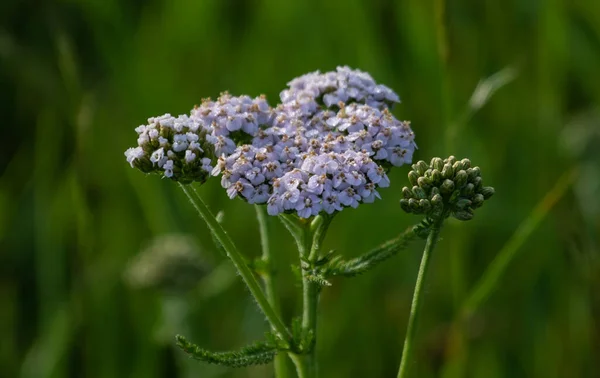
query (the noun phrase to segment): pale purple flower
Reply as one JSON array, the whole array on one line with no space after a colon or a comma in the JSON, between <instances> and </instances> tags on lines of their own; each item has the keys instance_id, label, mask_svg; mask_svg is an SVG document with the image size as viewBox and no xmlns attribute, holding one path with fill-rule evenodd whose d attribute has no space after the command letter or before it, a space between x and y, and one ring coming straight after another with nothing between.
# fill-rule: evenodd
<instances>
[{"instance_id":1,"label":"pale purple flower","mask_svg":"<svg viewBox=\"0 0 600 378\"><path fill-rule=\"evenodd\" d=\"M339 199L339 192L335 191L327 191L323 193L323 201L322 203L324 211L329 214L333 214L336 211L340 211L343 209Z\"/></svg>"},{"instance_id":2,"label":"pale purple flower","mask_svg":"<svg viewBox=\"0 0 600 378\"><path fill-rule=\"evenodd\" d=\"M167 160L163 166L162 167L164 170L164 176L169 178L173 176L174 163L173 160Z\"/></svg>"},{"instance_id":3,"label":"pale purple flower","mask_svg":"<svg viewBox=\"0 0 600 378\"><path fill-rule=\"evenodd\" d=\"M349 187L344 190L340 192L338 196L340 203L345 206L349 206L354 208L358 207L360 199L361 200L362 199L360 195L356 193L355 189L351 187Z\"/></svg>"}]
</instances>

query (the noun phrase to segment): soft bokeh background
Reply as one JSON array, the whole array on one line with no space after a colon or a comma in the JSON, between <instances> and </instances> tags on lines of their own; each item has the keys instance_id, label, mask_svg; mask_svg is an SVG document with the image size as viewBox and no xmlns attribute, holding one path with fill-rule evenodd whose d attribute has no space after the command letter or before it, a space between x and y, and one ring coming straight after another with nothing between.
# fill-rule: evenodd
<instances>
[{"instance_id":1,"label":"soft bokeh background","mask_svg":"<svg viewBox=\"0 0 600 378\"><path fill-rule=\"evenodd\" d=\"M174 348L173 334L183 332L200 345L217 350L234 349L261 337L267 326L239 278L233 277L207 230L174 183L130 169L122 152L136 143L133 129L151 115L187 113L200 99L227 90L235 94L266 94L273 105L288 79L313 70L330 70L343 63L364 70L399 93L403 101L394 111L398 118L411 120L419 148L416 158L453 155L469 157L483 169L485 183L495 186L497 194L470 223L449 222L433 260L419 332L415 377L600 377L600 265L598 243L600 224L600 3L586 0L508 1L452 0L289 1L271 0L157 0L145 1L91 0L8 0L0 3L0 109L3 116L0 161L0 377L268 377L272 366L235 370L194 363ZM422 241L372 272L350 280L337 279L322 295L318 347L322 377L393 377L397 369ZM123 276L132 258L156 237L176 232L190 235L199 246L207 281L187 295L131 286ZM381 191L384 200L339 214L327 239L327 247L354 256L390 238L418 219L402 213L397 203L408 171L404 166L391 173L392 187ZM249 257L261 253L253 208L241 201L229 201L216 181L199 189L214 211L224 210L224 225ZM289 267L295 256L292 241L276 218L270 220L279 271L277 282L287 322L298 311L299 301ZM450 327L479 277L516 232L507 250L508 261L496 287L457 333ZM479 81L501 71L486 83L505 82L478 112L468 105ZM533 211L559 180L566 190L559 189Z\"/></svg>"}]
</instances>

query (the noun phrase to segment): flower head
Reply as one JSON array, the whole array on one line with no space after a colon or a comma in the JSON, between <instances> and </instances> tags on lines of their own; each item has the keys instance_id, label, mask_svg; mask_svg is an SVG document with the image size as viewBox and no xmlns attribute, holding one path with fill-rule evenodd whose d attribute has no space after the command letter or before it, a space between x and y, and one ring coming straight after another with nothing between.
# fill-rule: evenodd
<instances>
[{"instance_id":1,"label":"flower head","mask_svg":"<svg viewBox=\"0 0 600 378\"><path fill-rule=\"evenodd\" d=\"M129 163L145 172L156 172L180 182L205 181L209 172L214 176L221 176L221 184L230 199L238 197L252 204L267 204L269 214L296 213L303 218L309 218L321 212L332 213L380 198L377 189L390 185L387 173L391 167L410 163L416 146L409 122L396 120L388 108L400 99L388 88L375 82L368 73L339 66L336 71L323 73L315 72L293 79L281 94L282 103L272 109L264 97L234 96L224 92L215 101L206 99L191 111L191 115L175 118L167 115L149 120L149 125L138 127L138 147L129 149L126 154Z\"/></svg>"},{"instance_id":2,"label":"flower head","mask_svg":"<svg viewBox=\"0 0 600 378\"><path fill-rule=\"evenodd\" d=\"M376 82L368 73L352 69L346 66L340 66L334 71L322 73L316 71L296 78L288 83L288 88L280 93L282 103L286 104L293 103L298 105L304 113L315 113L321 104L328 108L335 107L340 103L348 104L354 102L365 104L380 109L386 108L400 101L399 96L389 88Z\"/></svg>"},{"instance_id":3,"label":"flower head","mask_svg":"<svg viewBox=\"0 0 600 378\"><path fill-rule=\"evenodd\" d=\"M149 118L147 125L142 125L135 129L138 134L137 147L129 148L125 153L127 161L132 167L140 169L143 173L156 173L173 180L184 183L197 182L204 182L212 169L212 162L214 155L213 148L206 140L208 130L199 122L185 115L174 117L168 114L162 116Z\"/></svg>"},{"instance_id":4,"label":"flower head","mask_svg":"<svg viewBox=\"0 0 600 378\"><path fill-rule=\"evenodd\" d=\"M404 198L399 201L403 210L410 213L423 214L433 218L447 217L451 215L457 219L465 221L473 218L474 210L482 206L485 200L489 199L494 193L494 188L482 185L481 171L479 167L472 167L469 159L457 160L453 155L445 159L433 158L430 164L420 161L412 165L412 169L408 175L412 188L404 187L402 191Z\"/></svg>"}]
</instances>

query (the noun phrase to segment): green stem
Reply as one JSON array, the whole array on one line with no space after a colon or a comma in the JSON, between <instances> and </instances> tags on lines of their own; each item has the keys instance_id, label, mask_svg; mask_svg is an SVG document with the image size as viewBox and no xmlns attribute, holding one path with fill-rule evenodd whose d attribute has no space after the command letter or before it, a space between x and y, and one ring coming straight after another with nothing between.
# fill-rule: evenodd
<instances>
[{"instance_id":1,"label":"green stem","mask_svg":"<svg viewBox=\"0 0 600 378\"><path fill-rule=\"evenodd\" d=\"M412 362L414 351L414 342L421 303L423 288L428 267L431 255L438 239L441 228L441 221L438 221L432 228L427 239L420 266L416 282L409 318L404 344L400 366L397 378L404 378L408 377L409 364Z\"/></svg>"},{"instance_id":2,"label":"green stem","mask_svg":"<svg viewBox=\"0 0 600 378\"><path fill-rule=\"evenodd\" d=\"M298 246L299 254L302 263L308 263L310 267L316 262L319 257L322 242L324 239L328 228L332 220L332 216L318 216L310 223L300 219L296 220L292 217L283 214L280 218L295 239ZM308 272L303 271L302 279L303 293L303 305L302 326L305 335L311 333L316 341L317 321L317 311L320 289L318 284L308 279ZM295 354L289 354L296 367L299 378L317 378L316 342L306 353L301 355Z\"/></svg>"},{"instance_id":3,"label":"green stem","mask_svg":"<svg viewBox=\"0 0 600 378\"><path fill-rule=\"evenodd\" d=\"M255 277L233 242L202 200L196 191L193 187L180 184L181 188L188 197L200 216L206 223L232 261L260 308L265 315L272 328L285 340L291 340L291 335L267 299Z\"/></svg>"},{"instance_id":4,"label":"green stem","mask_svg":"<svg viewBox=\"0 0 600 378\"><path fill-rule=\"evenodd\" d=\"M262 278L268 300L276 314L280 317L280 306L278 298L275 292L275 287L273 283L273 262L270 251L268 229L266 211L265 206L255 205L255 207L261 240L262 254L262 259L266 267L262 275ZM275 356L274 364L275 378L285 378L289 377L286 362L286 357L284 353L280 353Z\"/></svg>"}]
</instances>

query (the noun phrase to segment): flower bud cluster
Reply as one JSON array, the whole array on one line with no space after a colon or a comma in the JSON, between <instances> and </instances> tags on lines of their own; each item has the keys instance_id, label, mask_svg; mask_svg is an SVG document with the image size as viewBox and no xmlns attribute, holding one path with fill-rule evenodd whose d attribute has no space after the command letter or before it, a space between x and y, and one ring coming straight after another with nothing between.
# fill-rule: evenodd
<instances>
[{"instance_id":1,"label":"flower bud cluster","mask_svg":"<svg viewBox=\"0 0 600 378\"><path fill-rule=\"evenodd\" d=\"M480 167L472 167L469 159L457 160L453 155L446 159L433 158L429 165L422 160L412 165L412 169L407 176L413 188L405 187L402 190L403 197L400 201L401 208L408 213L423 214L435 219L444 218L451 215L457 219L465 221L473 218L474 210L482 206L485 200L489 199L494 193L494 188L483 186Z\"/></svg>"},{"instance_id":2,"label":"flower bud cluster","mask_svg":"<svg viewBox=\"0 0 600 378\"><path fill-rule=\"evenodd\" d=\"M221 184L230 198L239 197L252 204L267 204L269 214L274 215L284 212L294 212L304 219L322 212L330 213L380 198L377 188L389 186L388 169L411 162L416 145L410 123L398 121L389 111L388 106L399 101L398 96L385 86L376 84L367 73L339 66L337 71L305 75L290 82L290 88L281 92L282 104L272 109L263 95L253 99L247 96L234 97L225 92L215 101L207 99L191 111L191 115L166 120L166 126L152 118L151 126L139 127L139 148L131 148L125 153L130 164L146 172L158 172L182 182L204 181L209 170L213 176L221 176ZM193 147L190 140L184 148L193 149L194 156L203 158L200 171L190 178L185 158L189 153L180 151L181 132L187 136L193 128L198 137ZM179 119L187 121L186 127L163 135L161 130L180 123ZM149 129L160 129L158 133L151 131L153 136L162 136L164 140L153 140ZM166 158L156 150L162 147ZM145 146L146 139L151 140L151 145Z\"/></svg>"}]
</instances>

